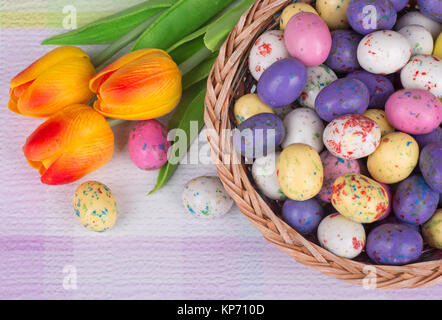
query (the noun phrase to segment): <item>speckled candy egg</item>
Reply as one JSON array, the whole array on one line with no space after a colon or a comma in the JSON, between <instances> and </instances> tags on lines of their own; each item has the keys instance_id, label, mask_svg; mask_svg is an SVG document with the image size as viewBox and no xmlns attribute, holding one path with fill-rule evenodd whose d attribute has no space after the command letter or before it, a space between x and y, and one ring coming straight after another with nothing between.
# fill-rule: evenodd
<instances>
[{"instance_id":1,"label":"speckled candy egg","mask_svg":"<svg viewBox=\"0 0 442 320\"><path fill-rule=\"evenodd\" d=\"M331 51L325 63L328 66L336 72L341 73L348 73L356 70L360 68L360 66L357 57L357 49L362 37L361 35L351 30L336 30L331 33L332 37L332 46Z\"/></svg>"},{"instance_id":2,"label":"speckled candy egg","mask_svg":"<svg viewBox=\"0 0 442 320\"><path fill-rule=\"evenodd\" d=\"M281 146L285 148L294 143L302 143L313 147L318 153L321 152L324 147L322 136L324 131L324 124L314 110L307 108L297 108L287 115L284 120L284 124L287 131L286 137Z\"/></svg>"},{"instance_id":3,"label":"speckled candy egg","mask_svg":"<svg viewBox=\"0 0 442 320\"><path fill-rule=\"evenodd\" d=\"M289 54L285 46L284 39L284 32L277 30L271 30L263 33L255 42L251 50L249 57L249 69L253 77L258 81L263 73L275 62L289 57Z\"/></svg>"},{"instance_id":4,"label":"speckled candy egg","mask_svg":"<svg viewBox=\"0 0 442 320\"><path fill-rule=\"evenodd\" d=\"M395 128L389 123L384 110L378 109L368 109L363 115L368 118L376 122L381 129L381 136L384 136L395 131Z\"/></svg>"},{"instance_id":5,"label":"speckled candy egg","mask_svg":"<svg viewBox=\"0 0 442 320\"><path fill-rule=\"evenodd\" d=\"M401 30L404 26L413 25L421 25L431 33L434 39L438 39L437 38L442 30L442 25L439 23L427 17L418 11L413 11L407 13L400 18L395 26L395 30Z\"/></svg>"},{"instance_id":6,"label":"speckled candy egg","mask_svg":"<svg viewBox=\"0 0 442 320\"><path fill-rule=\"evenodd\" d=\"M337 178L345 174L352 173L360 173L360 168L358 160L346 160L338 158L333 155L328 151L324 151L320 155L324 170L324 181L323 186L319 194L319 198L323 201L329 203L331 202L332 193L333 189L333 185Z\"/></svg>"},{"instance_id":7,"label":"speckled candy egg","mask_svg":"<svg viewBox=\"0 0 442 320\"><path fill-rule=\"evenodd\" d=\"M440 59L442 59L442 32L438 37L434 46L434 50L433 55L439 58Z\"/></svg>"},{"instance_id":8,"label":"speckled candy egg","mask_svg":"<svg viewBox=\"0 0 442 320\"><path fill-rule=\"evenodd\" d=\"M400 183L394 195L393 205L393 209L397 218L402 221L411 224L420 225L428 221L433 215L437 208L439 201L439 193L430 188L421 175L413 175Z\"/></svg>"},{"instance_id":9,"label":"speckled candy egg","mask_svg":"<svg viewBox=\"0 0 442 320\"><path fill-rule=\"evenodd\" d=\"M277 162L277 171L278 181L282 191L290 199L300 201L304 201L313 198L319 193L323 183L323 168L319 154L310 146L303 144L293 144L283 150Z\"/></svg>"},{"instance_id":10,"label":"speckled candy egg","mask_svg":"<svg viewBox=\"0 0 442 320\"><path fill-rule=\"evenodd\" d=\"M387 209L383 215L381 215L377 221L377 222L380 221L387 219L390 215L392 211L393 203L393 197L390 186L386 184L382 183L379 184L384 188L384 189L387 193L389 202Z\"/></svg>"},{"instance_id":11,"label":"speckled candy egg","mask_svg":"<svg viewBox=\"0 0 442 320\"><path fill-rule=\"evenodd\" d=\"M285 201L282 210L282 214L283 220L295 230L301 234L308 234L314 231L318 226L321 221L324 217L324 210L320 203L315 199L310 199L306 201L299 201L289 200Z\"/></svg>"},{"instance_id":12,"label":"speckled candy egg","mask_svg":"<svg viewBox=\"0 0 442 320\"><path fill-rule=\"evenodd\" d=\"M403 68L409 61L411 54L411 48L407 39L398 32L384 30L371 33L364 37L360 43L357 52L358 60L362 68L369 72L376 74L391 74L396 72Z\"/></svg>"},{"instance_id":13,"label":"speckled candy egg","mask_svg":"<svg viewBox=\"0 0 442 320\"><path fill-rule=\"evenodd\" d=\"M287 199L279 186L278 181L276 169L276 163L280 153L277 153L272 153L264 157L259 158L254 161L252 168L252 175L256 184L261 192L270 199L275 200L282 200Z\"/></svg>"},{"instance_id":14,"label":"speckled candy egg","mask_svg":"<svg viewBox=\"0 0 442 320\"><path fill-rule=\"evenodd\" d=\"M317 10L321 18L326 22L330 29L334 30L339 29L345 29L349 27L347 16L347 11L350 0L316 0L316 6Z\"/></svg>"},{"instance_id":15,"label":"speckled candy egg","mask_svg":"<svg viewBox=\"0 0 442 320\"><path fill-rule=\"evenodd\" d=\"M308 108L315 109L315 101L319 93L327 86L333 82L338 79L334 71L325 65L318 66L312 67L307 67L307 82L305 87L302 92L300 97L298 100L301 105Z\"/></svg>"},{"instance_id":16,"label":"speckled candy egg","mask_svg":"<svg viewBox=\"0 0 442 320\"><path fill-rule=\"evenodd\" d=\"M315 107L316 111L321 118L326 121L329 122L341 116L349 114L363 114L367 109L369 104L370 96L369 90L365 84L359 80L347 78L343 78L335 81L323 89L318 95L315 102Z\"/></svg>"},{"instance_id":17,"label":"speckled candy egg","mask_svg":"<svg viewBox=\"0 0 442 320\"><path fill-rule=\"evenodd\" d=\"M428 144L424 149L423 149L420 156L419 165L422 174L425 180L430 187L437 192L442 193L442 142Z\"/></svg>"},{"instance_id":18,"label":"speckled candy egg","mask_svg":"<svg viewBox=\"0 0 442 320\"><path fill-rule=\"evenodd\" d=\"M217 218L229 212L233 205L233 201L226 192L221 182L218 177L199 177L192 180L185 185L182 195L182 200L187 212L198 218Z\"/></svg>"},{"instance_id":19,"label":"speckled candy egg","mask_svg":"<svg viewBox=\"0 0 442 320\"><path fill-rule=\"evenodd\" d=\"M358 159L366 157L374 152L379 145L381 138L381 129L374 121L361 115L346 115L336 119L329 123L324 131L324 143L328 150L335 156L342 159Z\"/></svg>"},{"instance_id":20,"label":"speckled candy egg","mask_svg":"<svg viewBox=\"0 0 442 320\"><path fill-rule=\"evenodd\" d=\"M396 11L398 12L404 9L407 5L409 1L410 0L390 0L395 10Z\"/></svg>"},{"instance_id":21,"label":"speckled candy egg","mask_svg":"<svg viewBox=\"0 0 442 320\"><path fill-rule=\"evenodd\" d=\"M442 141L442 129L441 127L437 127L436 129L431 132L427 134L414 136L415 139L418 143L420 148L422 149L427 145L431 143L436 143Z\"/></svg>"},{"instance_id":22,"label":"speckled candy egg","mask_svg":"<svg viewBox=\"0 0 442 320\"><path fill-rule=\"evenodd\" d=\"M387 77L380 75L373 74L366 71L355 71L346 76L347 78L356 79L361 81L368 87L370 94L370 100L369 107L374 108L379 108L383 109L387 100L394 92L394 87L391 81Z\"/></svg>"},{"instance_id":23,"label":"speckled candy egg","mask_svg":"<svg viewBox=\"0 0 442 320\"><path fill-rule=\"evenodd\" d=\"M388 30L392 29L396 22L397 18L397 13L389 0L352 0L348 6L347 13L349 23L354 30L359 33L365 35L378 30ZM375 19L371 19L368 17L377 15Z\"/></svg>"},{"instance_id":24,"label":"speckled candy egg","mask_svg":"<svg viewBox=\"0 0 442 320\"><path fill-rule=\"evenodd\" d=\"M274 113L273 109L262 102L257 94L247 94L238 99L235 104L234 109L234 114L237 124L241 124L241 123L255 115L262 113Z\"/></svg>"},{"instance_id":25,"label":"speckled candy egg","mask_svg":"<svg viewBox=\"0 0 442 320\"><path fill-rule=\"evenodd\" d=\"M418 163L419 153L419 148L417 143L412 136L401 132L394 132L383 137L379 146L374 153L370 155L367 162L367 166L370 174L376 181L388 184L392 184L397 183L407 178L412 172Z\"/></svg>"},{"instance_id":26,"label":"speckled candy egg","mask_svg":"<svg viewBox=\"0 0 442 320\"><path fill-rule=\"evenodd\" d=\"M324 21L317 15L312 13L300 13L291 18L285 30L285 40L286 46L291 56L300 60L306 67L317 66L323 63L327 58L330 52L332 43L331 35L328 27Z\"/></svg>"},{"instance_id":27,"label":"speckled candy egg","mask_svg":"<svg viewBox=\"0 0 442 320\"><path fill-rule=\"evenodd\" d=\"M430 246L438 249L442 249L442 209L439 209L429 221L423 226L422 230L423 236L425 240Z\"/></svg>"},{"instance_id":28,"label":"speckled candy egg","mask_svg":"<svg viewBox=\"0 0 442 320\"><path fill-rule=\"evenodd\" d=\"M442 4L440 0L417 0L419 7L420 12L431 19L440 23L442 23Z\"/></svg>"},{"instance_id":29,"label":"speckled candy egg","mask_svg":"<svg viewBox=\"0 0 442 320\"><path fill-rule=\"evenodd\" d=\"M102 183L94 181L89 181L80 185L76 190L73 197L73 206L77 217L81 224L88 230L96 232L104 232L112 228L115 224L117 217L117 205L111 190Z\"/></svg>"},{"instance_id":30,"label":"speckled candy egg","mask_svg":"<svg viewBox=\"0 0 442 320\"><path fill-rule=\"evenodd\" d=\"M148 120L137 122L130 132L128 146L130 157L134 164L142 170L155 170L161 168L168 160L167 154L171 144L167 137L169 132L167 130L162 124L156 120Z\"/></svg>"},{"instance_id":31,"label":"speckled candy egg","mask_svg":"<svg viewBox=\"0 0 442 320\"><path fill-rule=\"evenodd\" d=\"M411 47L412 51L412 56L420 54L428 55L433 53L433 38L430 32L423 27L419 25L410 25L404 27L398 31L401 34L407 39Z\"/></svg>"},{"instance_id":32,"label":"speckled candy egg","mask_svg":"<svg viewBox=\"0 0 442 320\"><path fill-rule=\"evenodd\" d=\"M318 228L318 239L322 247L328 250L334 254L343 258L352 259L358 256L364 248L366 239L365 231L362 224L351 220L339 214L332 214L323 219Z\"/></svg>"},{"instance_id":33,"label":"speckled candy egg","mask_svg":"<svg viewBox=\"0 0 442 320\"><path fill-rule=\"evenodd\" d=\"M401 81L404 88L411 89L422 89L430 92L439 98L442 98L442 60L434 56L426 55L416 55L411 60L401 71Z\"/></svg>"},{"instance_id":34,"label":"speckled candy egg","mask_svg":"<svg viewBox=\"0 0 442 320\"><path fill-rule=\"evenodd\" d=\"M419 232L411 227L404 224L385 223L375 228L368 236L366 250L370 258L375 262L382 265L404 265L416 261L421 256L423 248L423 240Z\"/></svg>"},{"instance_id":35,"label":"speckled candy egg","mask_svg":"<svg viewBox=\"0 0 442 320\"><path fill-rule=\"evenodd\" d=\"M281 15L280 22L280 30L284 31L289 20L295 15L302 12L308 12L316 14L318 14L316 10L310 5L306 3L298 2L299 3L294 3L287 6L283 11Z\"/></svg>"},{"instance_id":36,"label":"speckled candy egg","mask_svg":"<svg viewBox=\"0 0 442 320\"><path fill-rule=\"evenodd\" d=\"M296 101L299 97L307 81L307 72L305 67L299 60L292 58L286 58L275 63L265 71L258 82L257 91L260 98L265 104L275 108L284 107Z\"/></svg>"},{"instance_id":37,"label":"speckled candy egg","mask_svg":"<svg viewBox=\"0 0 442 320\"><path fill-rule=\"evenodd\" d=\"M395 92L389 99L386 104L385 109L388 121L397 129L403 132L411 134L426 134L431 132L439 126L442 120L442 105L436 97L427 91L415 89L406 89Z\"/></svg>"}]
</instances>

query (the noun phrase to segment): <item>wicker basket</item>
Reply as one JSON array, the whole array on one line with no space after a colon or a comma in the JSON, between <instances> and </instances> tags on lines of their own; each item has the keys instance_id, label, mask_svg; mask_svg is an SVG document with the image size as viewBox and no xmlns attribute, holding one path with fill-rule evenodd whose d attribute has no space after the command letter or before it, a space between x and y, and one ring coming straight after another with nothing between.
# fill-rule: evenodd
<instances>
[{"instance_id":1,"label":"wicker basket","mask_svg":"<svg viewBox=\"0 0 442 320\"><path fill-rule=\"evenodd\" d=\"M212 156L217 168L219 176L228 192L246 217L263 235L271 243L283 251L295 258L298 262L341 280L360 285L371 285L375 281L375 287L385 289L412 288L434 285L442 282L442 250L426 249L421 262L404 266L372 266L369 259L364 254L355 261L338 257L319 246L314 238L306 239L286 224L280 217L280 204L266 200L257 192L250 177L250 167L239 163L236 152L233 152L233 145L231 135L225 134L226 130L232 129L234 123L231 110L233 102L236 98L250 91L252 81L247 68L247 58L252 44L262 32L275 26L281 10L292 1L288 0L258 0L241 18L223 46L209 78L207 88L205 120L208 130L208 140L212 150Z\"/></svg>"}]
</instances>

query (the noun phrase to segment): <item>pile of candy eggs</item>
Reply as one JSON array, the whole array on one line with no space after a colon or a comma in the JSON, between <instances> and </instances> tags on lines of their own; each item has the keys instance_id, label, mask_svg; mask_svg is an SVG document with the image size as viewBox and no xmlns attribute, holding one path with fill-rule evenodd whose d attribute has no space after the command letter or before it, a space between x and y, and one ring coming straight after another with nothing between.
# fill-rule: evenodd
<instances>
[{"instance_id":1,"label":"pile of candy eggs","mask_svg":"<svg viewBox=\"0 0 442 320\"><path fill-rule=\"evenodd\" d=\"M373 263L387 265L403 265L419 261L424 254L442 249L442 123L442 7L438 1L418 1L420 10L407 8L408 0L366 0L320 1L314 7L305 3L294 3L283 9L279 29L266 31L256 39L249 56L249 70L253 80L252 92L235 100L232 112L238 127L233 136L234 149L250 164L251 176L258 191L274 208L279 206L282 219L297 232L315 241L335 255L350 259L370 259ZM377 24L367 23L365 8L375 8ZM278 112L283 108L289 112Z\"/></svg>"}]
</instances>

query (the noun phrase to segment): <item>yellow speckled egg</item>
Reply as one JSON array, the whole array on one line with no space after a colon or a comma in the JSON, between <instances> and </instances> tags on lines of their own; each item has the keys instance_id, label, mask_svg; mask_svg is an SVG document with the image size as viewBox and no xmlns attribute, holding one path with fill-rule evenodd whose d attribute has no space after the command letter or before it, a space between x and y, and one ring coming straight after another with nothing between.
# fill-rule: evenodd
<instances>
[{"instance_id":1,"label":"yellow speckled egg","mask_svg":"<svg viewBox=\"0 0 442 320\"><path fill-rule=\"evenodd\" d=\"M371 223L376 221L384 215L388 209L389 203L389 197L387 192L383 186L377 182L360 174L354 173L350 173L341 176L334 182L331 201L337 211L344 216L356 222L363 223Z\"/></svg>"},{"instance_id":2,"label":"yellow speckled egg","mask_svg":"<svg viewBox=\"0 0 442 320\"><path fill-rule=\"evenodd\" d=\"M102 183L94 181L88 181L79 186L76 190L73 197L73 204L75 213L78 219L83 226L90 231L101 232L107 231L113 227L117 218L117 205L111 190Z\"/></svg>"},{"instance_id":3,"label":"yellow speckled egg","mask_svg":"<svg viewBox=\"0 0 442 320\"><path fill-rule=\"evenodd\" d=\"M391 184L397 183L407 178L412 172L418 163L419 155L419 148L417 143L414 138L407 134L400 132L395 132L389 134L382 138L380 145L375 152L368 157L367 165L371 176L377 181L382 183Z\"/></svg>"},{"instance_id":4,"label":"yellow speckled egg","mask_svg":"<svg viewBox=\"0 0 442 320\"><path fill-rule=\"evenodd\" d=\"M351 0L317 0L316 3L316 9L320 16L332 30L340 29L344 29L349 27L347 16L347 9Z\"/></svg>"},{"instance_id":5,"label":"yellow speckled egg","mask_svg":"<svg viewBox=\"0 0 442 320\"><path fill-rule=\"evenodd\" d=\"M311 5L304 3L298 2L300 3L295 3L288 6L284 9L281 15L280 24L280 30L284 31L287 24L292 17L297 14L301 12L308 12L316 14L318 14L316 10Z\"/></svg>"},{"instance_id":6,"label":"yellow speckled egg","mask_svg":"<svg viewBox=\"0 0 442 320\"><path fill-rule=\"evenodd\" d=\"M278 182L283 193L292 200L303 201L311 199L319 193L323 184L323 166L319 155L317 151L308 145L302 144L292 144L283 150L277 162L277 170Z\"/></svg>"},{"instance_id":7,"label":"yellow speckled egg","mask_svg":"<svg viewBox=\"0 0 442 320\"><path fill-rule=\"evenodd\" d=\"M436 42L435 43L433 55L441 59L442 59L442 33L440 33L438 38Z\"/></svg>"},{"instance_id":8,"label":"yellow speckled egg","mask_svg":"<svg viewBox=\"0 0 442 320\"><path fill-rule=\"evenodd\" d=\"M426 223L424 225L422 228L423 235L425 240L427 241L430 246L438 249L442 249L442 209L438 209L440 210L437 210L433 217Z\"/></svg>"},{"instance_id":9,"label":"yellow speckled egg","mask_svg":"<svg viewBox=\"0 0 442 320\"><path fill-rule=\"evenodd\" d=\"M257 114L266 113L274 113L273 109L269 106L262 102L257 94L247 94L238 99L235 104L234 109L234 114L237 124L241 124L241 123Z\"/></svg>"},{"instance_id":10,"label":"yellow speckled egg","mask_svg":"<svg viewBox=\"0 0 442 320\"><path fill-rule=\"evenodd\" d=\"M385 111L380 109L368 109L363 115L368 118L374 121L378 124L381 129L381 136L384 136L393 132L395 132L395 128L391 125L387 119Z\"/></svg>"}]
</instances>

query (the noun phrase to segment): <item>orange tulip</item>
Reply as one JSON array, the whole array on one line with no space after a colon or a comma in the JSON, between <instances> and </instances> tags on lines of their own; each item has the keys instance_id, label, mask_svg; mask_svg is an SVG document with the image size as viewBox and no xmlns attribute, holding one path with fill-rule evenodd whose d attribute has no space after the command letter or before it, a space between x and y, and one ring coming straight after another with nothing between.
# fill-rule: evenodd
<instances>
[{"instance_id":1,"label":"orange tulip","mask_svg":"<svg viewBox=\"0 0 442 320\"><path fill-rule=\"evenodd\" d=\"M50 52L35 62L11 80L10 100L8 106L11 111L28 116L40 118L47 118L69 105L80 103L84 103L92 98L93 94L89 89L88 85L90 80L95 74L95 70L87 54L80 49L75 47L66 46L60 47Z\"/></svg>"},{"instance_id":2,"label":"orange tulip","mask_svg":"<svg viewBox=\"0 0 442 320\"><path fill-rule=\"evenodd\" d=\"M96 110L106 117L127 120L146 120L160 117L172 111L178 104L182 95L181 74L177 65L166 52L158 49L144 49L132 52L117 60L95 76L90 82L90 89L97 94L98 99L93 106Z\"/></svg>"},{"instance_id":3,"label":"orange tulip","mask_svg":"<svg viewBox=\"0 0 442 320\"><path fill-rule=\"evenodd\" d=\"M40 171L42 184L57 185L72 183L104 165L111 159L114 147L114 135L106 119L87 105L72 105L55 114L34 131L27 140L23 148L24 154L31 166Z\"/></svg>"}]
</instances>

